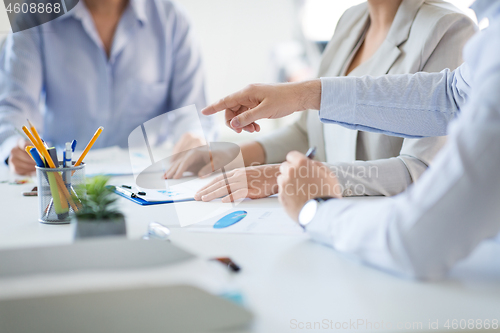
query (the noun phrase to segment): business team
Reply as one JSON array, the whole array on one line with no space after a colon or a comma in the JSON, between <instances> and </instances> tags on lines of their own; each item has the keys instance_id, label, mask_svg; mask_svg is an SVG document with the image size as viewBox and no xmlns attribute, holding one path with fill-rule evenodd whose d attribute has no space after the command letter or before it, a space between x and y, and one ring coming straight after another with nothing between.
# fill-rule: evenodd
<instances>
[{"instance_id":1,"label":"business team","mask_svg":"<svg viewBox=\"0 0 500 333\"><path fill-rule=\"evenodd\" d=\"M315 109L322 122L341 125L347 128L410 138L448 135L448 141L434 161L432 166L415 185L396 197L373 203L342 200L336 189L336 175L324 171L325 167L297 152L288 153L286 162L281 165L278 179L280 200L289 214L302 225L315 240L358 258L366 263L407 276L425 279L442 278L455 263L468 255L483 241L496 237L500 230L500 178L497 171L500 160L500 95L498 91L500 84L500 1L477 0L471 5L479 20L489 18L489 27L472 38L464 49L465 62L454 71L446 69L438 73L352 77L327 77L300 83L276 85L254 85L226 97L203 110L204 115L225 110L227 123L238 132L245 129L254 130L258 119L283 117L297 111ZM325 191L314 198L297 190L302 186L313 184Z\"/></svg>"},{"instance_id":2,"label":"business team","mask_svg":"<svg viewBox=\"0 0 500 333\"><path fill-rule=\"evenodd\" d=\"M277 193L287 212L317 240L383 269L418 278L441 278L455 262L468 254L480 241L497 235L500 229L500 210L495 203L500 199L499 177L493 173L500 154L494 143L500 142L500 101L495 89L500 82L500 63L494 55L500 48L500 1L477 0L473 5L478 17L489 16L489 29L473 37L465 49L465 63L458 67L462 62L461 49L476 31L474 23L450 4L440 0L369 0L344 14L323 56L317 80L279 85L252 85L204 109L206 116L226 109L226 121L236 132L260 130L257 119L282 117L296 111L305 111L296 123L273 134L241 146L246 168L229 172L230 189L250 189L233 193L259 198ZM167 0L83 0L65 16L36 28L36 33L17 33L10 36L0 58L0 123L1 157L7 157L12 169L19 173L31 172L32 168L12 127L17 126L28 116L42 124L45 135L55 146L76 137L88 137L98 124L110 127L117 136L104 136L100 146L123 145L132 128L159 114L189 104L202 108L205 102L200 56L182 10ZM170 129L182 146L198 145L203 139L188 127L178 128L174 119ZM209 201L226 192L226 181L216 180L198 192L196 199ZM394 199L370 203L340 200L344 195L398 195ZM186 170L194 171L188 163L176 163L166 174L166 178L179 177ZM303 154L309 146L318 146L317 161L308 160ZM203 117L204 131L213 132L211 119ZM361 172L371 167L376 167L376 174ZM447 125L460 114L448 133ZM56 123L65 123L65 128L56 128Z\"/></svg>"},{"instance_id":3,"label":"business team","mask_svg":"<svg viewBox=\"0 0 500 333\"><path fill-rule=\"evenodd\" d=\"M287 153L294 150L305 153L311 145L317 148L316 159L327 164L336 175L343 196L380 195L391 196L402 192L422 175L447 140L444 136L413 139L390 136L384 134L344 128L338 125L321 123L315 111L311 110L303 113L296 123L255 141L241 146L247 170L235 170L228 174L230 186L235 189L248 187L251 198L263 197L278 193L277 179L279 164L285 160ZM475 23L448 3L439 1L370 0L346 11L338 23L334 36L325 49L318 77L324 77L400 74L441 71L446 68L454 69L462 63L461 51L466 42L476 31ZM225 191L226 183L217 180L199 192L199 199L206 201L212 200ZM173 176L173 172L167 172L167 177Z\"/></svg>"}]
</instances>

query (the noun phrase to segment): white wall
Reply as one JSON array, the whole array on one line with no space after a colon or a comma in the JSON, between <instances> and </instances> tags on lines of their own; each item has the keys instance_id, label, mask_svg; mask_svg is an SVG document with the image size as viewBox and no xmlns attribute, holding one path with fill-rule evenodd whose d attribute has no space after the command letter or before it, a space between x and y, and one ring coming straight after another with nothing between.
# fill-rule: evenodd
<instances>
[{"instance_id":1,"label":"white wall","mask_svg":"<svg viewBox=\"0 0 500 333\"><path fill-rule=\"evenodd\" d=\"M206 73L208 101L213 102L252 83L272 81L270 61L272 48L278 43L297 39L299 26L299 16L294 5L300 0L175 0L187 10L202 47ZM301 15L310 17L312 29L325 28L324 36L331 35L341 14L347 7L357 4L361 0L311 0ZM256 135L244 134L236 135L224 126L222 114L217 116L222 140L243 141L254 138ZM0 0L0 37L10 30L3 2ZM263 132L268 132L285 123L289 123L291 119L279 121L262 121ZM465 11L473 0L448 0Z\"/></svg>"},{"instance_id":2,"label":"white wall","mask_svg":"<svg viewBox=\"0 0 500 333\"><path fill-rule=\"evenodd\" d=\"M292 39L295 19L293 1L287 0L190 0L176 0L187 10L201 44L206 67L208 96L211 101L253 82L271 80L268 74L269 66L269 53L272 47L280 41Z\"/></svg>"},{"instance_id":3,"label":"white wall","mask_svg":"<svg viewBox=\"0 0 500 333\"><path fill-rule=\"evenodd\" d=\"M250 83L263 82L268 82L273 79L270 73L270 51L277 43L291 40L297 37L299 25L299 15L295 8L296 1L292 0L177 0L188 12L201 43L204 59L207 78L207 90L209 103L238 90ZM331 35L342 12L347 8L360 2L360 0L312 0L313 5L305 8L300 15L311 15L317 19L313 28L323 27L329 32L324 35ZM222 115L218 115L218 121L221 134L220 139L239 142L255 138L256 134L243 134L237 135L225 127ZM275 121L262 121L264 133L272 131L282 124L288 123L290 119L279 122ZM473 0L448 0L471 15L467 8ZM332 12L331 15L313 13L320 3L327 4L325 11Z\"/></svg>"},{"instance_id":4,"label":"white wall","mask_svg":"<svg viewBox=\"0 0 500 333\"><path fill-rule=\"evenodd\" d=\"M207 81L208 102L213 102L252 83L259 82L270 82L272 78L270 74L270 53L273 46L280 42L293 39L297 22L293 0L176 0L187 10L200 41L204 58ZM221 132L221 140L241 141L255 136L243 135L236 135L230 130L225 127L222 118L218 118ZM264 126L264 130L274 128L274 124L268 122Z\"/></svg>"}]
</instances>

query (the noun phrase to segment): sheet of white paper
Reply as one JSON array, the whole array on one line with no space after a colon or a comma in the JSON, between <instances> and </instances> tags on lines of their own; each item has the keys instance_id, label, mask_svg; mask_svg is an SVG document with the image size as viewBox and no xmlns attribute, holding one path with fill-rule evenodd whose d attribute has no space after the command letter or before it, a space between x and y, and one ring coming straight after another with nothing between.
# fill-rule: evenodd
<instances>
[{"instance_id":1,"label":"sheet of white paper","mask_svg":"<svg viewBox=\"0 0 500 333\"><path fill-rule=\"evenodd\" d=\"M282 207L259 207L244 207L247 205L243 204L241 206L186 228L186 230L197 232L233 233L260 234L285 235L306 235L301 227L287 215ZM228 214L240 210L247 211L247 216L231 226L221 229L215 229L213 226L219 219Z\"/></svg>"},{"instance_id":2,"label":"sheet of white paper","mask_svg":"<svg viewBox=\"0 0 500 333\"><path fill-rule=\"evenodd\" d=\"M133 175L132 168L144 169L149 166L151 162L148 156L140 152L131 152L134 156L134 163L138 165L132 166L129 150L120 148L117 146L107 148L91 150L85 158L84 161L86 165L85 172L87 176L104 175L116 176L123 175ZM81 154L81 152L75 152L73 160L76 160Z\"/></svg>"}]
</instances>

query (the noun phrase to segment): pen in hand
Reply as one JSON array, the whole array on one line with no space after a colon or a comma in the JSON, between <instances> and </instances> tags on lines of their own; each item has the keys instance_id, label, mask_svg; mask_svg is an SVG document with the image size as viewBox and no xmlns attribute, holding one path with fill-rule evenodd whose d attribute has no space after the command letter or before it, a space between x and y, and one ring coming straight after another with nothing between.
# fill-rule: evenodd
<instances>
[{"instance_id":1,"label":"pen in hand","mask_svg":"<svg viewBox=\"0 0 500 333\"><path fill-rule=\"evenodd\" d=\"M310 147L305 156L310 159L314 159L316 152L316 147Z\"/></svg>"}]
</instances>

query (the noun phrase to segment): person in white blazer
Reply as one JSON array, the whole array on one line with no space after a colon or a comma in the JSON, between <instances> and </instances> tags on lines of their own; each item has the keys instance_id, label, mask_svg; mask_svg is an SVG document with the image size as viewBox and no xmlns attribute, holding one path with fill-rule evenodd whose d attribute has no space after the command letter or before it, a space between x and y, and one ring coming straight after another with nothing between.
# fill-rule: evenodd
<instances>
[{"instance_id":1,"label":"person in white blazer","mask_svg":"<svg viewBox=\"0 0 500 333\"><path fill-rule=\"evenodd\" d=\"M309 147L317 147L316 160L327 163L336 174L344 196L361 195L380 195L391 196L401 192L418 179L427 168L436 154L445 143L446 137L435 137L419 139L409 139L347 129L335 124L322 124L316 110L303 113L297 122L241 147L247 170L234 170L227 175L233 192L241 187L239 194L233 193L234 199L244 195L254 198L264 197L278 192L276 176L279 172L279 163L284 161L288 152L295 150L305 153ZM352 76L417 73L421 71L434 72L448 68L453 70L462 63L461 51L467 41L477 30L473 21L452 5L444 1L404 0L370 0L347 10L338 22L336 30L323 55L317 77ZM202 189L196 197L200 200L209 201L219 196L226 184L217 179L220 185L212 183ZM176 171L175 166L165 175L169 178L182 175L183 169ZM248 185L248 193L242 189Z\"/></svg>"}]
</instances>

